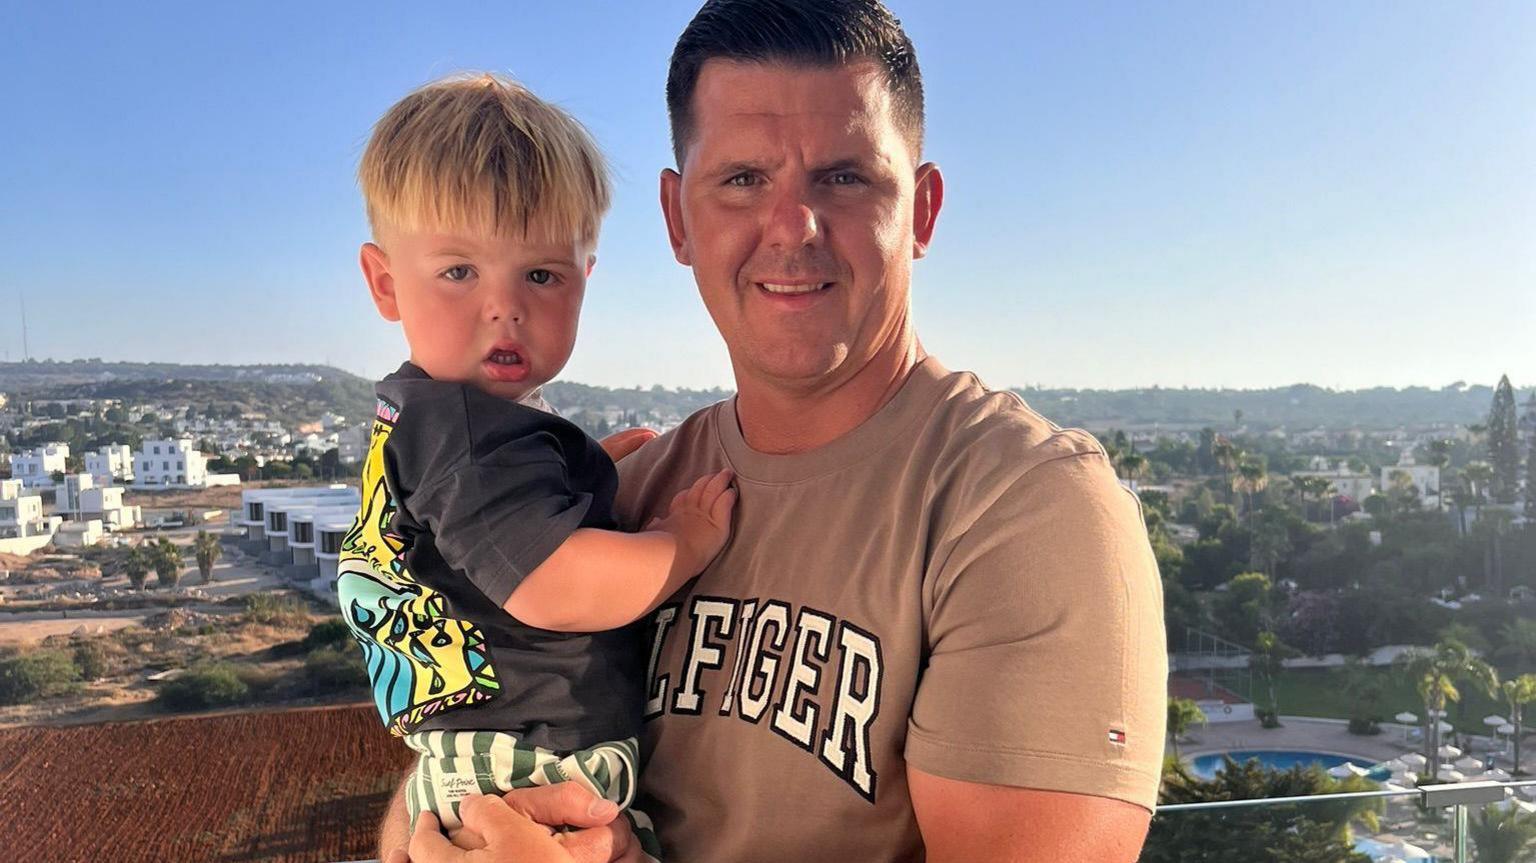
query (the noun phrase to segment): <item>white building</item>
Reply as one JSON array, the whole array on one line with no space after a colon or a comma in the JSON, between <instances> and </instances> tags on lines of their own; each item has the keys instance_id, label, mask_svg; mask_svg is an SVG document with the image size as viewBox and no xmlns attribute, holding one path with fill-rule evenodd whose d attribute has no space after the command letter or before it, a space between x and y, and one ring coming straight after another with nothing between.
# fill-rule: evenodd
<instances>
[{"instance_id":1,"label":"white building","mask_svg":"<svg viewBox=\"0 0 1536 863\"><path fill-rule=\"evenodd\" d=\"M1374 492L1374 478L1368 474L1350 472L1346 467L1341 466L1330 470L1312 470L1295 472L1292 476L1301 477L1320 477L1328 480L1332 489L1331 496L1346 496L1358 504L1362 502Z\"/></svg>"},{"instance_id":2,"label":"white building","mask_svg":"<svg viewBox=\"0 0 1536 863\"><path fill-rule=\"evenodd\" d=\"M27 488L52 488L55 483L52 474L65 472L69 451L69 444L54 442L34 449L19 451L12 454L10 460L12 477L21 480Z\"/></svg>"},{"instance_id":3,"label":"white building","mask_svg":"<svg viewBox=\"0 0 1536 863\"><path fill-rule=\"evenodd\" d=\"M134 458L134 488L201 487L206 486L206 457L195 449L191 439L144 440Z\"/></svg>"},{"instance_id":4,"label":"white building","mask_svg":"<svg viewBox=\"0 0 1536 863\"><path fill-rule=\"evenodd\" d=\"M247 540L261 540L266 546L268 520L267 511L269 506L282 510L285 506L307 504L317 506L330 506L351 507L354 511L362 504L359 490L342 484L335 484L330 486L257 489L249 489L242 492L242 515L237 523L244 528ZM282 529L286 541L286 520Z\"/></svg>"},{"instance_id":5,"label":"white building","mask_svg":"<svg viewBox=\"0 0 1536 863\"><path fill-rule=\"evenodd\" d=\"M118 482L131 482L134 477L134 456L128 445L109 445L101 448L97 451L85 455L85 471L96 478L98 485L105 486Z\"/></svg>"},{"instance_id":6,"label":"white building","mask_svg":"<svg viewBox=\"0 0 1536 863\"><path fill-rule=\"evenodd\" d=\"M124 488L120 487L99 485L92 474L66 475L57 505L58 511L72 522L97 521L103 529L110 531L134 527L141 521L141 508L137 506L124 506L123 501Z\"/></svg>"},{"instance_id":7,"label":"white building","mask_svg":"<svg viewBox=\"0 0 1536 863\"><path fill-rule=\"evenodd\" d=\"M352 464L360 461L365 457L369 445L372 423L364 422L346 428L337 433L338 453L338 458L341 464Z\"/></svg>"},{"instance_id":8,"label":"white building","mask_svg":"<svg viewBox=\"0 0 1536 863\"><path fill-rule=\"evenodd\" d=\"M53 544L62 548L81 548L93 545L101 541L104 535L104 529L101 521L93 519L92 520L72 522L62 524L54 535Z\"/></svg>"},{"instance_id":9,"label":"white building","mask_svg":"<svg viewBox=\"0 0 1536 863\"><path fill-rule=\"evenodd\" d=\"M1384 494L1394 487L1394 475L1400 473L1406 475L1411 484L1417 489L1423 506L1427 509L1436 509L1439 505L1440 483L1440 472L1438 467L1431 465L1417 465L1411 453L1406 451L1401 454L1399 465L1382 467L1380 488Z\"/></svg>"},{"instance_id":10,"label":"white building","mask_svg":"<svg viewBox=\"0 0 1536 863\"><path fill-rule=\"evenodd\" d=\"M24 494L25 488L22 480L14 478L0 481L0 538L24 538L51 535L62 520L57 517L44 517L42 496L34 494Z\"/></svg>"}]
</instances>

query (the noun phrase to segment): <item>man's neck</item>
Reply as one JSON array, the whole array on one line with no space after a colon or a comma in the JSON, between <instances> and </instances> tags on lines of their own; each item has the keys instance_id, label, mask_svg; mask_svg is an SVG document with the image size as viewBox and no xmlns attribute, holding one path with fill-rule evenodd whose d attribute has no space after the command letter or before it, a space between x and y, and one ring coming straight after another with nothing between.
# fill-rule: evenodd
<instances>
[{"instance_id":1,"label":"man's neck","mask_svg":"<svg viewBox=\"0 0 1536 863\"><path fill-rule=\"evenodd\" d=\"M896 343L881 351L850 374L818 386L796 387L738 378L736 414L744 440L755 451L775 455L807 452L831 443L861 425L894 398L913 370L927 355L913 334L904 334Z\"/></svg>"}]
</instances>

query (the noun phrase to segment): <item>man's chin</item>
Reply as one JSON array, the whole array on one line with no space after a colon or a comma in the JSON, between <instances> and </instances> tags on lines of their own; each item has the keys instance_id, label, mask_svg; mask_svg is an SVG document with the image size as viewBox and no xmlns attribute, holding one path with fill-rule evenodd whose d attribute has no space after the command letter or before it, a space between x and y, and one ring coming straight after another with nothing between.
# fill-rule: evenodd
<instances>
[{"instance_id":1,"label":"man's chin","mask_svg":"<svg viewBox=\"0 0 1536 863\"><path fill-rule=\"evenodd\" d=\"M845 345L791 345L753 352L741 370L767 382L796 389L813 389L844 374L849 355Z\"/></svg>"}]
</instances>

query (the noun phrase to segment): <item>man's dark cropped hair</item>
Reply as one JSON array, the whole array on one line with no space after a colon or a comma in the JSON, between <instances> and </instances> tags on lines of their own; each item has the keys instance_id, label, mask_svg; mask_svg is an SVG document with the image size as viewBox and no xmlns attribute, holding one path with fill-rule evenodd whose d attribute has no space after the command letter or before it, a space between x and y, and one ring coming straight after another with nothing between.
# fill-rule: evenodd
<instances>
[{"instance_id":1,"label":"man's dark cropped hair","mask_svg":"<svg viewBox=\"0 0 1536 863\"><path fill-rule=\"evenodd\" d=\"M894 118L915 158L921 153L924 119L922 82L915 51L900 23L879 0L708 0L679 38L672 54L667 83L667 99L675 158L680 169L692 128L692 98L701 69L708 60L720 59L744 62L783 62L819 66L837 66L867 58L882 67L891 97Z\"/></svg>"}]
</instances>

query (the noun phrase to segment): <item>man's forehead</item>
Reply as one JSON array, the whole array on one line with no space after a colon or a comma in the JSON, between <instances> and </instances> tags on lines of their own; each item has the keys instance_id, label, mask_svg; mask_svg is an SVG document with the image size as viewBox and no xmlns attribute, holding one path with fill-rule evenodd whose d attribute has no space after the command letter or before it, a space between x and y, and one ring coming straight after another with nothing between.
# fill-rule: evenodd
<instances>
[{"instance_id":1,"label":"man's forehead","mask_svg":"<svg viewBox=\"0 0 1536 863\"><path fill-rule=\"evenodd\" d=\"M868 61L829 66L777 62L763 63L714 59L707 62L701 70L692 108L695 144L715 149L722 144L736 150L745 144L772 145L790 143L776 138L801 135L818 139L800 142L831 150L868 149L893 129L889 94L874 63ZM857 157L859 153L839 152L837 158Z\"/></svg>"}]
</instances>

